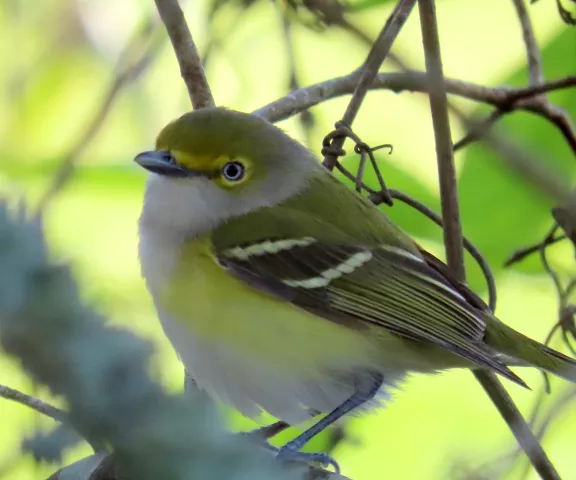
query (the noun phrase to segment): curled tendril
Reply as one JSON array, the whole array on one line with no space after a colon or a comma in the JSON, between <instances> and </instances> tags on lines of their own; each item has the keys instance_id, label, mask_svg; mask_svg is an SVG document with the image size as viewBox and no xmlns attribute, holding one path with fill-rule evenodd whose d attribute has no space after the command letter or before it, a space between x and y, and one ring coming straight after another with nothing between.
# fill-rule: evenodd
<instances>
[{"instance_id":1,"label":"curled tendril","mask_svg":"<svg viewBox=\"0 0 576 480\"><path fill-rule=\"evenodd\" d=\"M562 5L562 0L556 0L556 3L559 15L563 22L569 25L576 25L576 17L572 15L572 14L567 8ZM566 0L572 3L576 3L576 0ZM539 0L531 0L531 4L535 3Z\"/></svg>"},{"instance_id":2,"label":"curled tendril","mask_svg":"<svg viewBox=\"0 0 576 480\"><path fill-rule=\"evenodd\" d=\"M389 155L393 150L392 144L385 144L375 147L371 147L360 139L344 122L340 121L335 124L335 129L327 135L323 140L321 154L324 156L329 155L333 155L336 159L335 167L349 179L355 183L357 193L360 193L364 190L371 194L375 194L379 196L380 202L392 206L393 202L388 190L373 153L375 151L385 148L389 149ZM354 175L350 172L338 161L338 157L346 155L346 151L333 145L334 140L338 138L349 138L355 143L354 152L361 156L357 173ZM369 159L377 178L379 186L379 191L372 189L363 183L363 178L367 159Z\"/></svg>"}]
</instances>

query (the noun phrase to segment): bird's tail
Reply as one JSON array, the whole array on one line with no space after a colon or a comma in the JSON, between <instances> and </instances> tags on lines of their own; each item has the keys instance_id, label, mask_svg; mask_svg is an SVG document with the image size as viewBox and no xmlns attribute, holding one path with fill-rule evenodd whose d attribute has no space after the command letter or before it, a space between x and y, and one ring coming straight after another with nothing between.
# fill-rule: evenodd
<instances>
[{"instance_id":1,"label":"bird's tail","mask_svg":"<svg viewBox=\"0 0 576 480\"><path fill-rule=\"evenodd\" d=\"M485 341L489 346L497 351L502 353L511 358L520 360L521 364L529 365L543 370L572 382L576 383L576 360L567 356L532 339L518 332L496 319L492 317L488 323L485 337Z\"/></svg>"}]
</instances>

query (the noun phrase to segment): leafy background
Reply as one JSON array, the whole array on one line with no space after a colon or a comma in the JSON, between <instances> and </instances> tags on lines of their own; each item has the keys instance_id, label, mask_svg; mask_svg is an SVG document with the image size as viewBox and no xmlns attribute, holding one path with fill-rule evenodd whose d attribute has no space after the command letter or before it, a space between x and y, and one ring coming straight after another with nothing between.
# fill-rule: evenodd
<instances>
[{"instance_id":1,"label":"leafy background","mask_svg":"<svg viewBox=\"0 0 576 480\"><path fill-rule=\"evenodd\" d=\"M152 0L4 0L0 5L0 41L5 68L0 69L0 193L11 198L24 197L35 205L49 186L58 167L90 123L116 73L119 56L135 30L157 15ZM139 274L136 223L141 206L145 174L130 161L136 153L150 148L161 126L191 108L174 56L159 24L150 35L165 39L147 68L120 92L105 122L81 154L75 175L47 208L45 223L55 259L73 262L85 299L107 314L112 323L126 325L157 344L154 372L170 389L181 389L182 368L163 334ZM356 480L379 478L423 479L463 478L475 467L493 468L493 459L513 448L513 439L501 418L469 372L451 372L431 377L411 377L387 409L347 421L345 438L334 451L346 475ZM539 240L550 227L553 200L506 168L494 153L479 143L457 154L464 233L477 244L495 270L499 296L497 315L511 325L541 340L557 318L555 293L535 258L511 270L502 270L502 262L514 249ZM272 1L229 2L210 18L211 1L200 0L183 4L192 31L202 51L212 42L207 72L217 103L250 112L288 92L289 71L279 9ZM511 2L445 0L437 2L445 71L448 76L489 86L526 84L525 56L520 28ZM389 185L407 192L433 208L439 208L434 145L427 97L417 93L370 92L355 125L355 130L368 144L393 143L394 153L377 155ZM298 80L304 85L351 72L367 54L367 46L336 28L318 32L296 23L292 28ZM574 158L558 132L540 118L517 112L499 124L497 131L532 153L568 187L576 172ZM561 23L552 1L541 1L529 7L549 80L576 71L576 31ZM47 427L49 421L14 403L0 399L0 458L13 456L20 447L20 434ZM576 478L573 450L576 411L568 409L557 419L543 444L564 478ZM319 154L322 139L345 109L346 97L312 108L316 123L308 135L295 118L280 125ZM442 257L440 229L408 208L399 204L386 212L431 251ZM392 1L356 0L350 19L374 37L391 10ZM424 68L417 14L412 16L394 47L411 67ZM48 392L33 386L11 359L1 356L0 382L58 403ZM528 413L543 382L536 371L522 370L521 374L534 389L532 393L510 384L506 385L523 411ZM28 457L9 476L16 479L45 478L55 467L37 465ZM550 252L555 266L570 273L574 255L572 246L561 244ZM551 100L576 116L576 92L567 90L550 95ZM481 295L486 291L478 269L469 261L470 283ZM251 428L254 424L223 407L233 429ZM487 108L459 98L453 101L468 114L488 112ZM310 448L323 449L331 440L329 433L314 441ZM69 452L67 463L89 453L88 446ZM520 479L525 466L522 460L505 478ZM466 131L453 121L453 138L460 138ZM561 381L553 382L555 396L567 386Z\"/></svg>"}]
</instances>

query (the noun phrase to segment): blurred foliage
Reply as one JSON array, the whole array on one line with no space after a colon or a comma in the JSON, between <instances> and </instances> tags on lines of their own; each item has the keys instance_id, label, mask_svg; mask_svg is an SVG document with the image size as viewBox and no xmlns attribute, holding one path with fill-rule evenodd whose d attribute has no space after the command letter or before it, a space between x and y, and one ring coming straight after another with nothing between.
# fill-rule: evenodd
<instances>
[{"instance_id":1,"label":"blurred foliage","mask_svg":"<svg viewBox=\"0 0 576 480\"><path fill-rule=\"evenodd\" d=\"M37 201L53 180L53 174L96 115L115 74L121 53L143 23L157 20L152 0L4 0L0 5L0 38L5 68L0 71L0 193ZM191 107L169 43L166 38L148 66L120 90L100 130L87 143L77 161L77 172L50 205L46 218L49 241L57 259L73 260L82 295L118 325L123 325L152 340L157 347L153 372L171 390L181 389L183 370L164 336L138 272L136 226L146 176L130 161L137 152L151 148L159 128ZM422 376L410 379L388 409L347 422L345 435L334 451L346 475L356 480L379 478L426 479L465 478L453 467L466 458L466 465L478 466L510 448L514 439L469 372L453 372L431 378ZM540 240L553 222L549 212L554 202L506 168L494 153L479 142L457 154L464 233L477 244L495 270L499 295L498 314L504 321L540 340L557 320L554 291L535 256L508 271L501 265L513 250ZM208 55L207 72L217 103L249 112L286 93L292 76L281 17L284 7L266 0L196 0L182 3L192 31L203 55ZM448 76L486 85L525 85L527 77L521 31L511 2L445 0L437 2L445 71ZM372 92L361 109L354 129L367 144L393 143L394 154L377 153L388 186L402 190L439 211L434 143L427 99L421 94ZM295 70L301 86L355 70L367 54L367 45L338 28L309 29L314 17L307 10L290 24ZM497 126L495 130L530 152L569 186L576 176L575 160L558 132L542 119L526 113L513 113ZM548 80L576 72L576 31L563 24L551 2L541 1L530 7ZM19 449L19 436L53 424L21 406L2 400L0 449L7 457ZM314 124L307 132L297 118L283 122L282 127L319 154L322 140L345 109L347 99L342 97L313 108ZM382 209L426 247L442 258L441 231L411 208L398 204ZM576 413L567 410L544 444L561 473L575 471L571 439L576 423ZM389 1L350 0L348 18L374 38L395 3ZM418 17L413 15L393 49L410 67L423 68ZM32 385L13 361L1 358L1 383L32 393ZM549 250L552 264L568 274L573 266L573 248L565 241ZM36 466L30 458L10 478L26 479L46 477L53 467ZM576 116L576 94L568 90L549 95L552 101ZM536 395L510 385L511 392L523 411L528 411ZM467 114L487 114L490 109L456 97L453 102ZM477 266L468 261L470 285L484 295L485 285ZM223 408L234 429L252 428L255 423ZM539 373L523 369L520 373L535 390L541 386ZM63 460L68 463L90 452L86 447L71 451ZM322 449L329 440L329 433L310 444L309 449ZM56 404L62 403L40 388L35 394ZM465 132L455 120L452 137L460 138ZM520 479L520 466L505 478ZM285 432L277 441L289 439L295 432ZM352 166L358 159L351 155L345 161ZM386 63L382 71L395 70Z\"/></svg>"},{"instance_id":2,"label":"blurred foliage","mask_svg":"<svg viewBox=\"0 0 576 480\"><path fill-rule=\"evenodd\" d=\"M50 262L47 247L39 221L26 219L23 209L17 212L0 204L0 266L0 339L3 349L19 360L22 367L36 381L49 387L55 395L60 395L66 400L68 415L63 419L71 425L64 424L47 435L42 434L24 442L24 452L32 451L37 459L53 463L60 461L63 451L80 442L79 433L91 442L96 452L111 450L116 477L139 480L209 478L216 480L267 479L272 477L281 480L301 478L307 469L305 465L292 470L282 469L272 456L246 438L225 431L214 404L196 390L170 396L147 373L152 345L127 330L111 326L80 299L77 286L67 266ZM65 468L58 478L69 477ZM4 463L1 471L6 473L7 467Z\"/></svg>"}]
</instances>

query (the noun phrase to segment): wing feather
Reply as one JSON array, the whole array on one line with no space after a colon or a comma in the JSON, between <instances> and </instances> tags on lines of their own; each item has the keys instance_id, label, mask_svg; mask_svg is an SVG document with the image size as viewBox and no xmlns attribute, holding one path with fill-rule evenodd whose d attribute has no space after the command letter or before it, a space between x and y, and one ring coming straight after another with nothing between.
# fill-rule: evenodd
<instances>
[{"instance_id":1,"label":"wing feather","mask_svg":"<svg viewBox=\"0 0 576 480\"><path fill-rule=\"evenodd\" d=\"M371 324L384 328L392 333L409 339L436 345L484 367L488 367L524 386L523 381L507 368L484 342L486 324L479 310L470 304L439 271L411 252L383 247L313 241L306 244L285 239L284 245L293 245L289 248L268 252L260 251L257 244L243 246L259 254L247 255L235 249L214 252L220 263L232 273L255 288L265 291L312 313L357 329Z\"/></svg>"}]
</instances>

